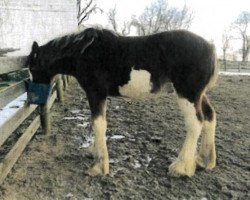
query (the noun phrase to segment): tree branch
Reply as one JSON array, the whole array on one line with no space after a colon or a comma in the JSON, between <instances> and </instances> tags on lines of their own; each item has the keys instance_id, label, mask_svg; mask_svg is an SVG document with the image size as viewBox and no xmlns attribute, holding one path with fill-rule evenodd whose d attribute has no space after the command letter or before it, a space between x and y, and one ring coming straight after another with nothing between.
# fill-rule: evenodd
<instances>
[{"instance_id":1,"label":"tree branch","mask_svg":"<svg viewBox=\"0 0 250 200\"><path fill-rule=\"evenodd\" d=\"M92 13L97 13L95 12L100 11L102 14L103 10L102 9L98 7L96 3L94 5L94 0L77 0L77 5L78 11L77 15L78 23L78 27L83 21L87 21ZM85 5L83 9L82 7L82 2L85 1Z\"/></svg>"}]
</instances>

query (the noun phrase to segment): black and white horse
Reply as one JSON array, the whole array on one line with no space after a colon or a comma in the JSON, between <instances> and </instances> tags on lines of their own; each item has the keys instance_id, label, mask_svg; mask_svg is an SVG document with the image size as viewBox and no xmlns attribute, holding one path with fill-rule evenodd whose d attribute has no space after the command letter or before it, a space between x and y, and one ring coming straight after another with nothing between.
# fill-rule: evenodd
<instances>
[{"instance_id":1,"label":"black and white horse","mask_svg":"<svg viewBox=\"0 0 250 200\"><path fill-rule=\"evenodd\" d=\"M90 28L83 31L55 39L42 46L38 46L36 42L33 43L32 50L28 58L28 65L33 78L33 82L49 84L56 74L65 74L74 76L85 91L88 99L92 115L93 124L93 128L95 135L95 140L93 148L93 152L96 159L95 163L88 173L93 176L101 174L104 175L109 174L109 159L106 141L106 132L107 128L106 115L106 100L107 96L116 96L139 97L148 95L158 93L165 83L171 82L176 93L178 103L184 117L187 134L182 148L177 159L169 166L169 174L175 176L185 175L190 176L194 175L197 164L209 170L215 167L216 163L215 141L216 114L207 97L205 92L215 84L217 76L216 57L214 47L202 38L194 34L187 31L180 30L164 32L142 37L124 37L114 34L112 31ZM203 129L200 151L196 153L197 145L197 141Z\"/></svg>"}]
</instances>

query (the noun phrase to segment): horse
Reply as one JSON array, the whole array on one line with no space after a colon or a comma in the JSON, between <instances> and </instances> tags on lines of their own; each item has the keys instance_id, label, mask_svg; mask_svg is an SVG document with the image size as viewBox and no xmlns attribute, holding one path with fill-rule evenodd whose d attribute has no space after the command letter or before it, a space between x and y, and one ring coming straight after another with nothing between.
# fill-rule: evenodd
<instances>
[{"instance_id":1,"label":"horse","mask_svg":"<svg viewBox=\"0 0 250 200\"><path fill-rule=\"evenodd\" d=\"M172 176L194 176L197 164L207 170L212 170L216 165L215 135L216 123L216 113L206 94L215 84L218 76L218 68L216 62L216 54L214 46L201 37L188 31L182 30L167 31L146 36L121 36L109 30L105 29L88 28L84 30L63 36L52 40L41 46L34 40L27 62L34 83L50 84L54 76L58 74L62 74L74 76L85 91L91 112L92 125L95 137L92 150L95 160L93 165L88 171L89 176L105 175L109 175L109 159L108 150L106 142L106 132L107 128L106 111L107 107L106 100L108 96L123 96L131 98L157 94L167 83L171 83L174 89L179 107L184 117L186 132L186 137L183 145L175 161L169 166L168 173ZM201 145L198 153L197 148L197 141L202 134Z\"/></svg>"}]
</instances>

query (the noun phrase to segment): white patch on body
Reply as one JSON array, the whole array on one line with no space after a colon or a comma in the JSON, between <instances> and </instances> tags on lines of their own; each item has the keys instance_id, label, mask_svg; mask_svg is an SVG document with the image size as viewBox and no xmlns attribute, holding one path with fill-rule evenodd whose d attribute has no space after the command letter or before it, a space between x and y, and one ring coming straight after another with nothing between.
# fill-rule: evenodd
<instances>
[{"instance_id":1,"label":"white patch on body","mask_svg":"<svg viewBox=\"0 0 250 200\"><path fill-rule=\"evenodd\" d=\"M148 71L144 70L135 70L133 68L130 74L130 79L127 84L123 85L124 86L119 86L119 93L123 96L129 97L132 98L140 98L144 96L148 96L150 93L152 89L151 75Z\"/></svg>"}]
</instances>

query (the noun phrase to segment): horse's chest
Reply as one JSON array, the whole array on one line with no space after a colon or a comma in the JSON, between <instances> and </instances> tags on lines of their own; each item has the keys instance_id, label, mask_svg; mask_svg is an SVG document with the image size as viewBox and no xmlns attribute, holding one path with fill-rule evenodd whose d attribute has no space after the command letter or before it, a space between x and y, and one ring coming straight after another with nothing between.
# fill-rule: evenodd
<instances>
[{"instance_id":1,"label":"horse's chest","mask_svg":"<svg viewBox=\"0 0 250 200\"><path fill-rule=\"evenodd\" d=\"M148 71L144 70L135 70L133 69L130 73L129 79L127 83L121 86L119 86L119 91L120 95L132 98L141 98L146 97L150 95L153 87L153 83L151 81L151 75Z\"/></svg>"}]
</instances>

